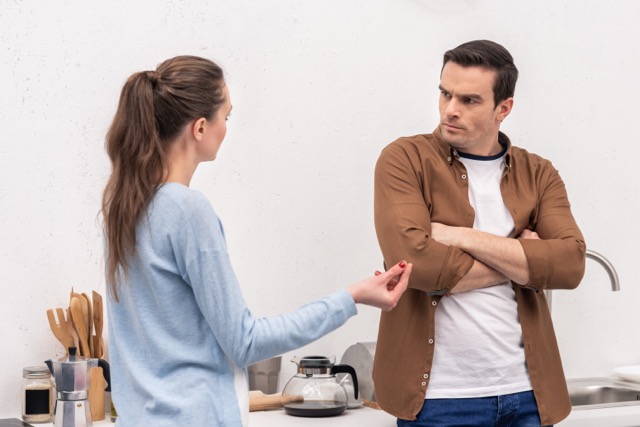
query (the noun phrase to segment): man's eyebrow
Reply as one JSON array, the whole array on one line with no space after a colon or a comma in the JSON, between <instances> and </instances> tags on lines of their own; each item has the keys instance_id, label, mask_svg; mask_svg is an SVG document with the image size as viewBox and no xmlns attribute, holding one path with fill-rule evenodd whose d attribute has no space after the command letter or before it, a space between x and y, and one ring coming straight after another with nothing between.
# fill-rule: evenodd
<instances>
[{"instance_id":1,"label":"man's eyebrow","mask_svg":"<svg viewBox=\"0 0 640 427\"><path fill-rule=\"evenodd\" d=\"M484 99L480 94L472 93L468 94L456 94L456 97L461 98L467 98L476 100L480 100ZM441 85L439 85L439 90L445 92L449 93L450 92Z\"/></svg>"},{"instance_id":2,"label":"man's eyebrow","mask_svg":"<svg viewBox=\"0 0 640 427\"><path fill-rule=\"evenodd\" d=\"M463 94L459 95L460 97L472 99L476 100L480 100L484 99L480 94L476 94L473 93L469 94Z\"/></svg>"}]
</instances>

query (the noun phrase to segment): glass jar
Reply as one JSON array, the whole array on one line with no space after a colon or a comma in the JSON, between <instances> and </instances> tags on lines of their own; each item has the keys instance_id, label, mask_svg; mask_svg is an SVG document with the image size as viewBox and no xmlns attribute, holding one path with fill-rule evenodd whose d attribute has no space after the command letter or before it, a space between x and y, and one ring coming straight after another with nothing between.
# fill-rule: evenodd
<instances>
[{"instance_id":1,"label":"glass jar","mask_svg":"<svg viewBox=\"0 0 640 427\"><path fill-rule=\"evenodd\" d=\"M34 366L32 367L24 367L23 372L22 414L22 419L27 422L36 423L51 423L53 420L55 397L54 386L51 379L51 374L49 370L46 366Z\"/></svg>"}]
</instances>

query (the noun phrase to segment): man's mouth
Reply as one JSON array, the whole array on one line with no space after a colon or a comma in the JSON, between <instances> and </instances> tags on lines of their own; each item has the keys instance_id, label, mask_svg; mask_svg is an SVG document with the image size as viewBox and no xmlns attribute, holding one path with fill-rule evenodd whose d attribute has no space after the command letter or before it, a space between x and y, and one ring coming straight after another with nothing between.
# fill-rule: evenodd
<instances>
[{"instance_id":1,"label":"man's mouth","mask_svg":"<svg viewBox=\"0 0 640 427\"><path fill-rule=\"evenodd\" d=\"M462 130L462 128L458 126L448 123L444 122L443 125L445 129L450 130Z\"/></svg>"}]
</instances>

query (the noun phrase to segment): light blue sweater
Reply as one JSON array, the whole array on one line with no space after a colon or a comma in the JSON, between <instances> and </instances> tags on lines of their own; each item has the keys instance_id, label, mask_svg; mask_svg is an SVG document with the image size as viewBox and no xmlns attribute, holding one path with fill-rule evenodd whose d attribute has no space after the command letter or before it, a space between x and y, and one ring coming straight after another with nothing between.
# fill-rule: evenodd
<instances>
[{"instance_id":1,"label":"light blue sweater","mask_svg":"<svg viewBox=\"0 0 640 427\"><path fill-rule=\"evenodd\" d=\"M347 290L341 290L290 313L276 317L256 319L245 304L228 256L222 225L208 201L201 193L179 184L169 183L161 187L138 225L136 239L137 258L131 260L127 279L118 287L119 301L108 298L109 342L112 382L112 395L118 414L117 427L166 427L242 426L248 412L246 405L238 404L247 398L238 394L247 393L246 379L242 387L235 386L234 370L306 345L340 326L356 313L355 303Z\"/></svg>"}]
</instances>

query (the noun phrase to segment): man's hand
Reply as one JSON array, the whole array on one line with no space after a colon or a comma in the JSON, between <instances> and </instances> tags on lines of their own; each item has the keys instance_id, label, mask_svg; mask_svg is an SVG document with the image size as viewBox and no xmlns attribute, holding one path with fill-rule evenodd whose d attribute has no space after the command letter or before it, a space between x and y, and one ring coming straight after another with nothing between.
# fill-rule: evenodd
<instances>
[{"instance_id":1,"label":"man's hand","mask_svg":"<svg viewBox=\"0 0 640 427\"><path fill-rule=\"evenodd\" d=\"M539 235L534 231L527 229L526 229L522 231L522 232L518 237L517 235L518 238L529 239L540 239Z\"/></svg>"},{"instance_id":2,"label":"man's hand","mask_svg":"<svg viewBox=\"0 0 640 427\"><path fill-rule=\"evenodd\" d=\"M431 236L437 241L444 244L451 246L459 247L461 246L460 242L464 240L465 227L455 227L435 222L432 223Z\"/></svg>"}]
</instances>

